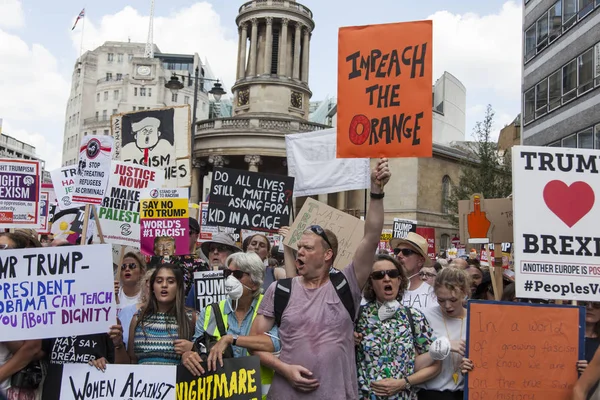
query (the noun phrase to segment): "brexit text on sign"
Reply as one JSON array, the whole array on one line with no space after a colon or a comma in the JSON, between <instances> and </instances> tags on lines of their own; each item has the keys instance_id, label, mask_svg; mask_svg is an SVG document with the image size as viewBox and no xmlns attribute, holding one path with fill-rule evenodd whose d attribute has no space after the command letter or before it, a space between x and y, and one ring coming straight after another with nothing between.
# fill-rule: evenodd
<instances>
[{"instance_id":1,"label":"brexit text on sign","mask_svg":"<svg viewBox=\"0 0 600 400\"><path fill-rule=\"evenodd\" d=\"M381 157L431 157L432 153L432 21L417 21L413 22L340 28L339 34L338 65L338 100L337 157L342 158Z\"/></svg>"},{"instance_id":2,"label":"brexit text on sign","mask_svg":"<svg viewBox=\"0 0 600 400\"><path fill-rule=\"evenodd\" d=\"M0 159L0 227L5 228L37 228L40 224L40 212L39 208L40 194L40 177L41 173L39 161L8 159Z\"/></svg>"},{"instance_id":3,"label":"brexit text on sign","mask_svg":"<svg viewBox=\"0 0 600 400\"><path fill-rule=\"evenodd\" d=\"M220 168L214 168L212 184L209 200L208 224L213 225L271 232L277 232L281 226L289 225L292 206L292 197L295 178L281 175L265 174L240 170Z\"/></svg>"},{"instance_id":4,"label":"brexit text on sign","mask_svg":"<svg viewBox=\"0 0 600 400\"><path fill-rule=\"evenodd\" d=\"M596 202L597 198L595 191L600 185L599 173L600 163L600 152L593 150L523 146L516 146L512 154L513 169L514 239L514 260L516 279L516 296L523 298L539 298L565 300L597 301L600 294L600 238L597 233L597 222L600 218L600 208Z\"/></svg>"}]
</instances>

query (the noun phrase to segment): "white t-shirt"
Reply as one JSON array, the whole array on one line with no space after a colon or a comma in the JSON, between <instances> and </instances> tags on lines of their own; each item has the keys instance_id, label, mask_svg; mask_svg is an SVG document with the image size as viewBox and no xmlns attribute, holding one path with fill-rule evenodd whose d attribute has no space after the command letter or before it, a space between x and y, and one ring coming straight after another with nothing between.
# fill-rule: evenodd
<instances>
[{"instance_id":1,"label":"white t-shirt","mask_svg":"<svg viewBox=\"0 0 600 400\"><path fill-rule=\"evenodd\" d=\"M405 290L402 300L403 305L405 306L414 308L420 311L423 311L427 308L438 307L437 300L435 293L432 287L426 282L422 282L418 288L414 290Z\"/></svg>"},{"instance_id":2,"label":"white t-shirt","mask_svg":"<svg viewBox=\"0 0 600 400\"><path fill-rule=\"evenodd\" d=\"M449 391L456 391L463 390L464 381L463 376L460 371L460 366L462 361L462 357L456 353L451 352L449 356L442 362L442 370L438 376L418 386L424 389L440 391L448 390ZM428 308L422 311L433 330L435 338L446 337L451 341L461 339L466 340L467 322L466 317L462 319L446 317L442 314L440 306L433 308ZM458 373L458 382L456 385L453 378L454 373ZM444 325L444 317L446 323Z\"/></svg>"},{"instance_id":3,"label":"white t-shirt","mask_svg":"<svg viewBox=\"0 0 600 400\"><path fill-rule=\"evenodd\" d=\"M142 290L138 291L137 295L130 297L124 294L122 286L119 290L118 296L119 300L119 307L117 308L121 309L130 305L132 305L137 304L141 295L141 291Z\"/></svg>"},{"instance_id":4,"label":"white t-shirt","mask_svg":"<svg viewBox=\"0 0 600 400\"><path fill-rule=\"evenodd\" d=\"M0 366L3 366L12 356L12 354L4 343L0 343ZM6 394L6 390L10 387L10 377L4 381L0 382L0 391L4 394Z\"/></svg>"}]
</instances>

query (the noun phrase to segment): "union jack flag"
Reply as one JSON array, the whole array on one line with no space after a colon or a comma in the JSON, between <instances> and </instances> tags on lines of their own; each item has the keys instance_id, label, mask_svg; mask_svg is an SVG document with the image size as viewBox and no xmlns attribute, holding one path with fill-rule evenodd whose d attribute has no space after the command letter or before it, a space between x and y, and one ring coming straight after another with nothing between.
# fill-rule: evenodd
<instances>
[{"instance_id":1,"label":"union jack flag","mask_svg":"<svg viewBox=\"0 0 600 400\"><path fill-rule=\"evenodd\" d=\"M85 9L86 8L82 9L77 18L72 28L72 30L74 30L78 22L81 18L84 18L85 14Z\"/></svg>"}]
</instances>

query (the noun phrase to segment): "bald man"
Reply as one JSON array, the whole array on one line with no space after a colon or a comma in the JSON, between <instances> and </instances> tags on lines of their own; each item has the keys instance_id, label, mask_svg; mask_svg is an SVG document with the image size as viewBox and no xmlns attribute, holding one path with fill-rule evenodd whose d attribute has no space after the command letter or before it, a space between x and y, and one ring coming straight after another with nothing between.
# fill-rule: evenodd
<instances>
[{"instance_id":1,"label":"bald man","mask_svg":"<svg viewBox=\"0 0 600 400\"><path fill-rule=\"evenodd\" d=\"M468 265L467 261L465 259L461 258L456 258L450 263L449 267L457 268L458 269L463 270L467 269Z\"/></svg>"}]
</instances>

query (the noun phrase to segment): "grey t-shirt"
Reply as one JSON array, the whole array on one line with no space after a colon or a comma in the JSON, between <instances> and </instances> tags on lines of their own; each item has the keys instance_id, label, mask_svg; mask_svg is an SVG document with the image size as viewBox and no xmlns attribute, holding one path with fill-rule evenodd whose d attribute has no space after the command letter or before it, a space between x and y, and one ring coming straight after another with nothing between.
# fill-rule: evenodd
<instances>
[{"instance_id":1,"label":"grey t-shirt","mask_svg":"<svg viewBox=\"0 0 600 400\"><path fill-rule=\"evenodd\" d=\"M311 371L320 384L317 390L307 393L296 391L284 377L276 373L267 398L272 400L315 399L339 400L356 399L358 395L357 379L353 333L354 326L351 318L331 283L326 284L316 289L307 289L300 282L300 277L292 279L291 295L287 306L282 315L279 333L282 347L279 359L287 364L300 365ZM358 312L361 297L354 269L354 264L352 263L342 271L347 278L355 305ZM274 318L274 302L275 283L268 288L257 313Z\"/></svg>"}]
</instances>

